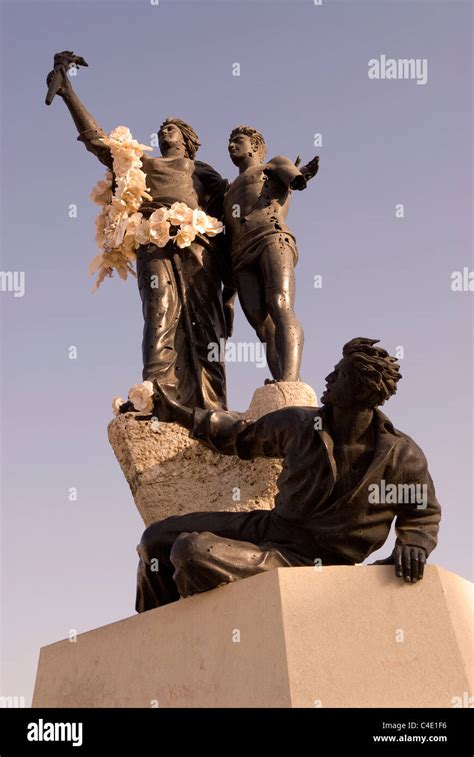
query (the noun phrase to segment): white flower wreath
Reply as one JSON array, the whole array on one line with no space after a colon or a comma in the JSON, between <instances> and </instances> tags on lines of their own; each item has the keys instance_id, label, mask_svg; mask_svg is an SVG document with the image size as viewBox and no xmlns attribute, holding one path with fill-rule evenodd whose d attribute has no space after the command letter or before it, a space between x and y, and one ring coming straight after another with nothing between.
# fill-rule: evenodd
<instances>
[{"instance_id":1,"label":"white flower wreath","mask_svg":"<svg viewBox=\"0 0 474 757\"><path fill-rule=\"evenodd\" d=\"M138 210L145 199L152 200L146 185L146 174L141 170L144 151L153 149L137 142L127 127L118 125L103 141L110 149L113 160L113 171L107 170L105 179L98 182L91 194L91 199L103 207L96 218L96 242L101 252L89 264L89 274L99 273L92 291L96 291L106 276L112 276L114 268L122 279L127 279L129 273L136 277L133 265L138 247L150 243L163 248L171 240L181 249L190 246L198 233L212 237L223 231L223 224L200 209L192 209L182 202L176 202L169 208L158 208L146 220ZM115 193L111 192L115 175Z\"/></svg>"}]
</instances>

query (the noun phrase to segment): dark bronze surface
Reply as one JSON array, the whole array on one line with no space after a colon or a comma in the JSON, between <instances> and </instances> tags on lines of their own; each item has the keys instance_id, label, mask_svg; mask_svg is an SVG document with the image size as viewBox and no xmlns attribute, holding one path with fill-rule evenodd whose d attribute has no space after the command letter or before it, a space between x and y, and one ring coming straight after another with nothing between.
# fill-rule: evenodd
<instances>
[{"instance_id":1,"label":"dark bronze surface","mask_svg":"<svg viewBox=\"0 0 474 757\"><path fill-rule=\"evenodd\" d=\"M143 380L157 380L170 397L182 403L203 408L226 408L226 380L224 363L209 359L209 344L224 341L232 330L234 290L224 235L211 238L198 235L190 247L181 250L171 241L163 249L151 244L137 250L137 276L144 318L143 346ZM181 119L167 119L159 130L159 143L162 157L142 156L142 167L153 199L142 204L140 210L146 218L158 207L168 207L175 202L185 202L191 209L199 208L213 216L222 218L223 195L229 184L210 165L193 159L200 143L193 129ZM64 99L79 132L79 140L109 169L114 169L110 149L101 140L105 133L73 91L62 53L55 57L55 68L48 76L47 83Z\"/></svg>"},{"instance_id":2,"label":"dark bronze surface","mask_svg":"<svg viewBox=\"0 0 474 757\"><path fill-rule=\"evenodd\" d=\"M294 267L297 261L297 251L295 237L285 223L292 190L304 190L309 180L316 175L319 165L318 156L301 169L286 157L278 156L264 163L265 143L261 134L251 127L241 125L232 131L229 141L229 153L232 161L239 169L239 174L226 193L224 209L226 227L230 240L232 268L240 302L245 315L260 339L266 345L267 363L275 381L299 381L304 337L302 328L294 312L295 290Z\"/></svg>"},{"instance_id":3,"label":"dark bronze surface","mask_svg":"<svg viewBox=\"0 0 474 757\"><path fill-rule=\"evenodd\" d=\"M266 345L269 367L275 381L299 381L304 334L294 312L296 241L285 222L292 190L303 190L318 171L319 157L302 167L282 155L264 163L265 145L262 135L251 127L235 127L229 139L229 153L240 174L230 186L211 166L194 159L200 143L191 126L178 119L167 119L159 129L160 158L143 155L142 162L152 200L144 201L140 210L147 217L156 209L179 201L225 220L227 234L212 238L198 235L190 247L180 250L171 242L162 249L150 243L137 250L137 275L144 316L143 351L143 378L154 382L155 414L161 421L181 423L195 438L218 453L249 459L264 457L284 459L273 510L238 512L197 512L160 521L146 528L138 549L140 556L136 607L139 612L276 567L303 565L352 565L363 561L385 543L394 519L397 537L392 555L376 564L394 564L396 575L411 583L422 579L425 560L436 545L441 511L423 452L411 438L396 429L378 408L395 393L400 376L397 362L372 339L356 338L344 345L342 358L328 378L322 408L290 407L266 415L256 421L243 420L239 414L226 412L226 388L224 364L209 359L209 343L221 344L231 334L235 287L249 322ZM66 70L70 64L87 65L83 59L66 50L55 56L55 68L48 76L48 104L57 93L64 99L86 148L110 169L114 169L110 149L101 141L105 134L74 93ZM387 490L397 491L396 497L385 497ZM413 492L422 492L422 499L413 499ZM130 410L129 402L120 411Z\"/></svg>"},{"instance_id":4,"label":"dark bronze surface","mask_svg":"<svg viewBox=\"0 0 474 757\"><path fill-rule=\"evenodd\" d=\"M138 548L140 557L136 609L140 612L184 596L212 588L277 566L306 565L352 565L363 561L386 542L394 518L397 537L392 556L377 563L394 563L396 575L411 583L421 579L426 558L436 545L441 511L422 450L410 437L396 429L378 407L395 393L400 375L396 361L372 339L356 338L344 346L342 359L328 377L321 408L289 407L266 415L256 421L244 420L234 412L193 410L171 402L156 384L154 412L161 420L179 422L191 431L191 435L218 453L252 459L259 457L284 458L274 507L271 511L195 513L167 518L148 527ZM374 486L380 493L396 486L424 492L423 501L404 497L371 499Z\"/></svg>"}]
</instances>

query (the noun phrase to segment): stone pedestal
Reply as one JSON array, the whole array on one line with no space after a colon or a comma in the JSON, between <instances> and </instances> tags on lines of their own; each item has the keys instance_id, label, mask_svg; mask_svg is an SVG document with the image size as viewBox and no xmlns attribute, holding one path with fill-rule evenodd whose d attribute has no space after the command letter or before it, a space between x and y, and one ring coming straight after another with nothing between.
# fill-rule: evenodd
<instances>
[{"instance_id":1,"label":"stone pedestal","mask_svg":"<svg viewBox=\"0 0 474 757\"><path fill-rule=\"evenodd\" d=\"M278 382L260 387L255 391L250 405L248 410L242 414L244 418L253 419L257 419L268 413L281 409L285 407L295 406L318 407L317 397L311 386L300 382Z\"/></svg>"},{"instance_id":2,"label":"stone pedestal","mask_svg":"<svg viewBox=\"0 0 474 757\"><path fill-rule=\"evenodd\" d=\"M136 505L146 526L167 516L199 511L243 511L272 508L276 492L276 480L281 470L280 460L262 459L244 462L236 457L220 455L208 449L202 444L189 438L188 432L179 425L136 420L135 414L129 413L113 420L108 427L109 440L131 490ZM251 405L242 417L256 419L268 413L286 406L317 406L316 395L310 386L299 382L283 382L262 387L255 392Z\"/></svg>"},{"instance_id":3,"label":"stone pedestal","mask_svg":"<svg viewBox=\"0 0 474 757\"><path fill-rule=\"evenodd\" d=\"M424 579L413 586L396 579L392 566L276 569L118 622L78 636L77 642L61 641L41 649L33 702L33 707L357 707L463 707L473 693L473 586L466 580L435 566L427 566Z\"/></svg>"}]
</instances>

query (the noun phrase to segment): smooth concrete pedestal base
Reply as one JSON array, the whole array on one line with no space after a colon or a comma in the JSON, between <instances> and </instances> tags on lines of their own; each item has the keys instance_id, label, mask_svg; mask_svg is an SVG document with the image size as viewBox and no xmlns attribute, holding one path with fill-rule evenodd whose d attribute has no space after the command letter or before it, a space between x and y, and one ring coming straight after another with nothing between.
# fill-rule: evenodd
<instances>
[{"instance_id":1,"label":"smooth concrete pedestal base","mask_svg":"<svg viewBox=\"0 0 474 757\"><path fill-rule=\"evenodd\" d=\"M395 578L393 567L342 567L278 569L79 635L75 644L65 640L41 649L33 703L34 707L402 707L452 707L456 697L472 693L472 584L436 566L428 566L423 581L410 586Z\"/></svg>"}]
</instances>

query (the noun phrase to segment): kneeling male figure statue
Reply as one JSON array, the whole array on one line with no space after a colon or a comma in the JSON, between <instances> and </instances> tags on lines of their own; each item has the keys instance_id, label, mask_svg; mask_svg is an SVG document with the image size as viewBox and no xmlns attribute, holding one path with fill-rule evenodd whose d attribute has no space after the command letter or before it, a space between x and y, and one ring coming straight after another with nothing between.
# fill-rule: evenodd
<instances>
[{"instance_id":1,"label":"kneeling male figure statue","mask_svg":"<svg viewBox=\"0 0 474 757\"><path fill-rule=\"evenodd\" d=\"M394 518L397 537L392 556L380 562L394 564L396 575L411 583L422 579L425 560L436 545L441 511L423 452L410 437L397 430L378 408L395 393L401 375L396 360L369 338L354 338L344 346L342 359L326 379L327 387L321 398L324 407L289 407L268 414L255 421L244 420L236 413L190 409L170 400L155 383L155 413L161 421L178 422L190 430L192 436L219 453L250 459L258 457L284 458L274 509L245 512L200 512L170 517L148 526L140 542L136 610L140 612L277 567L324 565L351 565L360 563L386 542Z\"/></svg>"}]
</instances>

